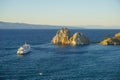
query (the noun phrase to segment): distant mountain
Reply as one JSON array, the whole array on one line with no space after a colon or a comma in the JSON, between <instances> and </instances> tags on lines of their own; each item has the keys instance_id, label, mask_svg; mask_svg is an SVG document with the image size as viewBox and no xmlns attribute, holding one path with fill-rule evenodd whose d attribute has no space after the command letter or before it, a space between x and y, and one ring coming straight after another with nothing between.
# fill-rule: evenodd
<instances>
[{"instance_id":1,"label":"distant mountain","mask_svg":"<svg viewBox=\"0 0 120 80\"><path fill-rule=\"evenodd\" d=\"M79 27L66 26L62 26L48 25L40 25L32 24L22 23L18 23L4 22L0 21L0 29L59 29L63 27L69 28L72 29L79 29L77 28L82 29L84 29Z\"/></svg>"},{"instance_id":2,"label":"distant mountain","mask_svg":"<svg viewBox=\"0 0 120 80\"><path fill-rule=\"evenodd\" d=\"M120 26L110 26L96 25L87 25L73 26L62 26L48 25L42 25L34 24L22 23L18 23L6 22L0 21L0 29L59 29L65 27L71 29L120 29Z\"/></svg>"}]
</instances>

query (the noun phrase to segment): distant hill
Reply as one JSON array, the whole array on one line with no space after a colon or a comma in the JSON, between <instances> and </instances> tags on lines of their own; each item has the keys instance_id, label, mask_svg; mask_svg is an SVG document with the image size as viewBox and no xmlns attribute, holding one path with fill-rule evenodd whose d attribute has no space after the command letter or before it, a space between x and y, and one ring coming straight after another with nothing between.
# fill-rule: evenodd
<instances>
[{"instance_id":1,"label":"distant hill","mask_svg":"<svg viewBox=\"0 0 120 80\"><path fill-rule=\"evenodd\" d=\"M0 21L0 29L58 29L64 27L72 29L77 29L75 28L79 29L77 28L82 29L84 29L79 27L66 26L62 26L48 25L40 25L32 24L22 23L18 23L4 22Z\"/></svg>"},{"instance_id":2,"label":"distant hill","mask_svg":"<svg viewBox=\"0 0 120 80\"><path fill-rule=\"evenodd\" d=\"M46 25L34 24L22 23L18 23L6 22L0 21L0 29L59 29L65 27L71 29L120 29L120 26L110 26L96 25L87 25L73 26L62 26L50 25Z\"/></svg>"}]
</instances>

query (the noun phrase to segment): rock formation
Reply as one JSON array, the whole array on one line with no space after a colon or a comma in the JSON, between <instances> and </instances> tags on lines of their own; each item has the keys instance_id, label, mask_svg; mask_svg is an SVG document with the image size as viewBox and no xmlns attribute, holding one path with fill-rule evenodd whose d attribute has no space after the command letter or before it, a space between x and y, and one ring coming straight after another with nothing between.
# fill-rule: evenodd
<instances>
[{"instance_id":1,"label":"rock formation","mask_svg":"<svg viewBox=\"0 0 120 80\"><path fill-rule=\"evenodd\" d=\"M91 42L89 40L84 34L76 32L73 36L70 35L70 31L66 28L62 28L64 29L58 30L58 31L51 41L53 44L64 45L74 45L72 46L81 45L88 44Z\"/></svg>"},{"instance_id":2,"label":"rock formation","mask_svg":"<svg viewBox=\"0 0 120 80\"><path fill-rule=\"evenodd\" d=\"M119 40L120 40L120 32L116 34L115 33L115 38Z\"/></svg>"},{"instance_id":3,"label":"rock formation","mask_svg":"<svg viewBox=\"0 0 120 80\"><path fill-rule=\"evenodd\" d=\"M113 38L108 38L100 42L100 44L105 45L120 45L120 32L116 34L115 35Z\"/></svg>"},{"instance_id":4,"label":"rock formation","mask_svg":"<svg viewBox=\"0 0 120 80\"><path fill-rule=\"evenodd\" d=\"M54 44L60 44L65 45L69 44L70 33L68 29L67 28L63 28L65 29L58 30L56 34L53 38L51 42Z\"/></svg>"},{"instance_id":5,"label":"rock formation","mask_svg":"<svg viewBox=\"0 0 120 80\"><path fill-rule=\"evenodd\" d=\"M78 32L76 32L70 39L70 44L74 46L76 45L80 45L89 44L90 42L88 38L83 34Z\"/></svg>"}]
</instances>

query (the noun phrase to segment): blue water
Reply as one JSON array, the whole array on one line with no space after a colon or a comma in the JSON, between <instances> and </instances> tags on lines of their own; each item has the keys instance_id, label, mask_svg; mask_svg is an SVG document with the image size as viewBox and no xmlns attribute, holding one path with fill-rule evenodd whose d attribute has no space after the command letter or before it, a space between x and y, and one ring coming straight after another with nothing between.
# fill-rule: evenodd
<instances>
[{"instance_id":1,"label":"blue water","mask_svg":"<svg viewBox=\"0 0 120 80\"><path fill-rule=\"evenodd\" d=\"M50 41L57 31L58 30L0 30L0 80L120 80L120 46L103 46L99 44L95 43L93 43L89 45L72 47L73 46L56 46L51 44ZM91 42L98 42L105 38L104 37L105 34L110 34L108 35L113 36L115 33L120 32L120 30L76 30L72 29L74 30L70 30L72 35L75 32L82 32L90 38ZM15 53L20 46L26 42L30 44L32 48L32 52L26 55L20 56Z\"/></svg>"}]
</instances>

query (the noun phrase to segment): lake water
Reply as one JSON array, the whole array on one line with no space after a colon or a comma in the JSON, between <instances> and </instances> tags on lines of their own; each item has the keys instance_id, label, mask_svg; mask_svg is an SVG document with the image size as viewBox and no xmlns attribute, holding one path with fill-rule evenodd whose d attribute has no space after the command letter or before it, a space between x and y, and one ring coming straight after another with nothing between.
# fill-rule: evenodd
<instances>
[{"instance_id":1,"label":"lake water","mask_svg":"<svg viewBox=\"0 0 120 80\"><path fill-rule=\"evenodd\" d=\"M56 34L57 30L50 30L44 29L46 30L0 30L0 80L120 80L120 46L105 46L95 43L93 43L89 45L72 47L73 46L56 46L51 44L50 42L53 36ZM87 29L83 30L77 29L78 30L72 29L74 30L70 30L72 35L75 32L82 32L87 36L90 38L91 42L98 42L104 39L105 37L104 35L108 34L113 37L115 33L120 32L120 30L103 30ZM17 49L22 45L26 42L30 44L32 48L32 52L26 55L21 56L16 54Z\"/></svg>"}]
</instances>

